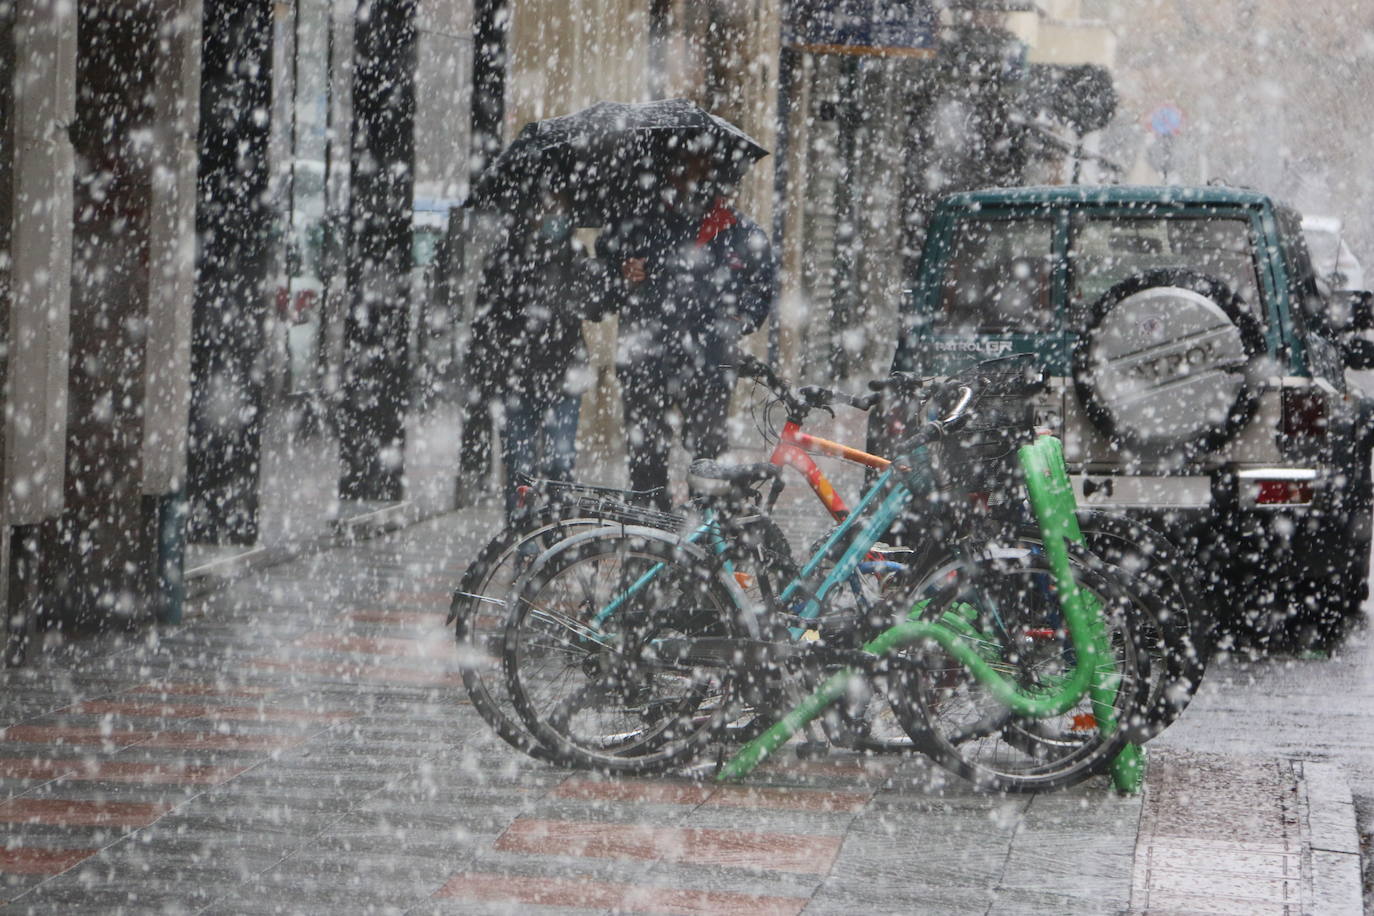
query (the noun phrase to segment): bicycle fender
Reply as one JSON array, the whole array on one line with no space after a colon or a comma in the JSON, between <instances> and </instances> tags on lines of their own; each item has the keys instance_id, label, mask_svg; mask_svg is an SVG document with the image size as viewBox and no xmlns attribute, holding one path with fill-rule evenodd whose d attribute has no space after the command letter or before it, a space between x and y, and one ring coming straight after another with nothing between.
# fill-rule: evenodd
<instances>
[{"instance_id":1,"label":"bicycle fender","mask_svg":"<svg viewBox=\"0 0 1374 916\"><path fill-rule=\"evenodd\" d=\"M520 510L517 521L508 527L506 531L521 527L521 539L517 544L560 526L577 526L579 519L575 516L559 516L557 508L545 505L537 508L527 507ZM489 596L464 593L463 597L498 604L504 608L504 601L497 601ZM498 541L505 535L504 530L478 552L479 559ZM458 616L452 603L445 619L445 626L453 625ZM471 571L471 566L464 573L459 585L458 594ZM598 527L604 526L604 521L589 516L584 520L597 523Z\"/></svg>"}]
</instances>

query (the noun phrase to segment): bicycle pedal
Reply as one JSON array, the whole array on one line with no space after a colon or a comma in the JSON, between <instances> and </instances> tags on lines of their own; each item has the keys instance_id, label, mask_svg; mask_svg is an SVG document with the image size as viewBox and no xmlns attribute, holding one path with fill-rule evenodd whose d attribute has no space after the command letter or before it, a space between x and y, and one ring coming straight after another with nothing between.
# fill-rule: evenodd
<instances>
[{"instance_id":1,"label":"bicycle pedal","mask_svg":"<svg viewBox=\"0 0 1374 916\"><path fill-rule=\"evenodd\" d=\"M683 778L698 782L714 781L719 774L728 758L724 748L721 748L707 760L701 760L681 768L677 773Z\"/></svg>"},{"instance_id":2,"label":"bicycle pedal","mask_svg":"<svg viewBox=\"0 0 1374 916\"><path fill-rule=\"evenodd\" d=\"M727 751L727 747L723 744L718 747L716 757L708 778L713 780L718 777L724 767L726 762L730 755Z\"/></svg>"}]
</instances>

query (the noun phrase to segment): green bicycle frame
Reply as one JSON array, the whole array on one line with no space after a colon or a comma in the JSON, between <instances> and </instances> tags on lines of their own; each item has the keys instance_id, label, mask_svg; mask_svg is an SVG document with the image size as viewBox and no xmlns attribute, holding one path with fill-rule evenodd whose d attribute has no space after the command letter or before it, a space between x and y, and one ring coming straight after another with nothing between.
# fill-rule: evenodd
<instances>
[{"instance_id":1,"label":"green bicycle frame","mask_svg":"<svg viewBox=\"0 0 1374 916\"><path fill-rule=\"evenodd\" d=\"M1097 600L1078 588L1070 563L1067 540L1081 541L1074 498L1064 465L1060 440L1045 436L1017 452L1025 473L1029 498L1043 534L1044 546L1077 660L1071 673L1053 686L1026 689L1007 679L971 644L957 625L909 618L882 633L862 648L875 658L917 642L933 640L959 662L998 700L1018 716L1046 717L1067 711L1087 693L1093 705L1099 729L1105 736L1118 728L1112 711L1120 681ZM771 753L845 694L849 683L861 673L849 667L829 677L819 688L759 737L742 747L721 770L718 780L735 780L749 773ZM922 475L888 494L861 538L852 544L831 577L845 579L912 496L931 492L930 480ZM1132 790L1144 768L1139 749L1129 747L1113 770L1119 789ZM912 609L910 617L920 617L926 601Z\"/></svg>"}]
</instances>

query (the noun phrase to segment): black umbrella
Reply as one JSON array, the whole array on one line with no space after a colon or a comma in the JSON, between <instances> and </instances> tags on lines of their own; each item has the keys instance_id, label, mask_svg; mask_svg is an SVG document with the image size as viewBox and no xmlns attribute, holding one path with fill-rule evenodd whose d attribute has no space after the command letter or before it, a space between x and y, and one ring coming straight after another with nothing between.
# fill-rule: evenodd
<instances>
[{"instance_id":1,"label":"black umbrella","mask_svg":"<svg viewBox=\"0 0 1374 916\"><path fill-rule=\"evenodd\" d=\"M686 153L705 156L715 167L719 180L735 183L751 164L769 153L766 149L733 124L682 98L638 103L600 102L575 113L527 124L511 144L484 171L475 184L467 207L517 212L546 191L567 192L578 223L597 226L651 198L675 160Z\"/></svg>"}]
</instances>

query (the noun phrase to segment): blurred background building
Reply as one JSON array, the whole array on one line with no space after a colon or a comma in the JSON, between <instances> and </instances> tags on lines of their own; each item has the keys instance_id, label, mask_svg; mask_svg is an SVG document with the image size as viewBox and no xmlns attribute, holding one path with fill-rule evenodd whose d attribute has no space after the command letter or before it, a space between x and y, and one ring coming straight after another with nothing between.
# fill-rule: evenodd
<instances>
[{"instance_id":1,"label":"blurred background building","mask_svg":"<svg viewBox=\"0 0 1374 916\"><path fill-rule=\"evenodd\" d=\"M750 343L797 379L817 380L884 372L893 346L897 305L920 252L925 215L938 194L980 185L1225 178L1259 184L1330 210L1362 191L1345 177L1371 164L1352 116L1372 85L1370 55L1354 28L1319 33L1308 3L1061 0L0 0L0 302L4 387L0 520L3 602L16 626L96 628L179 614L183 573L287 542L325 536L340 524L416 500L419 444L450 479L429 505L451 502L456 408L476 267L492 232L488 216L459 209L471 179L526 121L567 113L599 100L687 96L733 121L775 152L746 176L740 206L774 234L785 286L776 321ZM618 455L620 414L609 323L592 329L596 383L584 405L583 448ZM1286 81L1255 67L1277 45L1302 51L1306 77ZM1361 242L1371 231L1361 211L1349 226Z\"/></svg>"}]
</instances>

